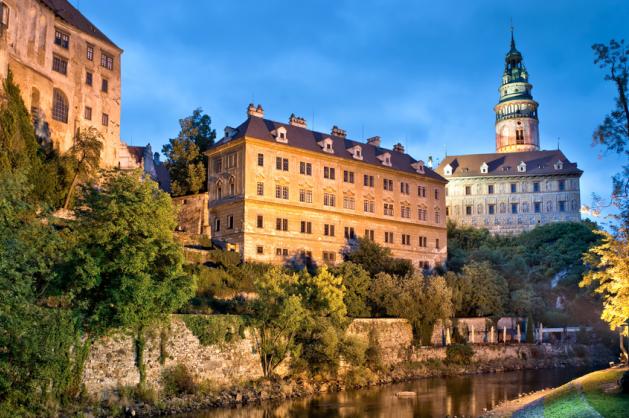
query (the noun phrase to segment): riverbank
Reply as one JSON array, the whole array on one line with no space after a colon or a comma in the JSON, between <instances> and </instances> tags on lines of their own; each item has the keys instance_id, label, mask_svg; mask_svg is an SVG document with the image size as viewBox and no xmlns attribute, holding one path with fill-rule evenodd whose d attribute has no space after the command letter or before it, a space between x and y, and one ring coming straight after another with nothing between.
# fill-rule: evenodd
<instances>
[{"instance_id":1,"label":"riverbank","mask_svg":"<svg viewBox=\"0 0 629 418\"><path fill-rule=\"evenodd\" d=\"M407 361L388 368L374 371L364 368L357 370L342 370L336 378L326 378L322 376L308 377L304 375L267 380L261 379L228 387L214 388L201 385L192 388L191 393L163 398L158 397L156 392L129 389L113 392L107 400L84 410L87 416L115 416L127 409L135 412L136 416L160 416L178 414L211 408L232 407L239 405L257 404L267 401L281 401L318 395L330 392L337 392L378 386L426 378L482 374L529 369L592 367L600 366L604 359L600 356L575 356L572 350L548 350L543 347L531 345L518 346L519 353L517 357L503 357L504 352L514 347L505 346L483 347L484 352L491 351L494 355L484 354L486 360L473 362L467 365L450 364L434 357L424 361L415 362Z\"/></svg>"},{"instance_id":2,"label":"riverbank","mask_svg":"<svg viewBox=\"0 0 629 418\"><path fill-rule=\"evenodd\" d=\"M538 418L571 417L585 418L589 417L618 418L626 417L629 410L629 395L621 394L617 383L624 372L628 371L629 367L617 367L593 372L573 380L557 388L539 391L501 404L483 416L485 418Z\"/></svg>"}]
</instances>

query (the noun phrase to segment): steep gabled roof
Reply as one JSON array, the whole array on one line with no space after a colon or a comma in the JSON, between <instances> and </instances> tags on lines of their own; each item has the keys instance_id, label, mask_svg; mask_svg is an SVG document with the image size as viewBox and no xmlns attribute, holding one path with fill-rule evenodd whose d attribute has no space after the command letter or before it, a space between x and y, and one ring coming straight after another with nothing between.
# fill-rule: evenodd
<instances>
[{"instance_id":1,"label":"steep gabled roof","mask_svg":"<svg viewBox=\"0 0 629 418\"><path fill-rule=\"evenodd\" d=\"M570 162L560 150L543 150L539 151L481 154L455 155L444 158L437 168L438 173L444 174L444 168L449 164L452 168L452 174L445 178L470 177L541 175L573 174L580 175L584 172L577 168L577 164ZM517 166L523 161L526 165L526 172L518 172ZM488 166L488 173L482 173L480 167L485 162ZM554 168L557 161L561 161L564 166L560 169Z\"/></svg>"},{"instance_id":2,"label":"steep gabled roof","mask_svg":"<svg viewBox=\"0 0 629 418\"><path fill-rule=\"evenodd\" d=\"M213 148L232 140L246 136L272 142L276 142L272 132L281 127L285 128L288 141L285 145L323 154L374 165L381 167L385 167L377 157L385 153L389 153L391 157L391 164L390 168L401 171L430 178L445 183L445 179L427 166L424 174L420 174L410 165L418 162L414 158L405 153L383 148L366 143L351 140L330 134L313 131L306 128L278 122L253 116L249 116L247 120L237 127L231 135L222 139L215 144ZM325 153L318 141L328 138L332 139L333 154ZM356 160L348 149L356 145L360 145L362 152L362 160Z\"/></svg>"},{"instance_id":3,"label":"steep gabled roof","mask_svg":"<svg viewBox=\"0 0 629 418\"><path fill-rule=\"evenodd\" d=\"M79 30L97 38L119 49L121 49L82 14L67 0L38 0L43 4L52 10L55 14L58 17Z\"/></svg>"}]
</instances>

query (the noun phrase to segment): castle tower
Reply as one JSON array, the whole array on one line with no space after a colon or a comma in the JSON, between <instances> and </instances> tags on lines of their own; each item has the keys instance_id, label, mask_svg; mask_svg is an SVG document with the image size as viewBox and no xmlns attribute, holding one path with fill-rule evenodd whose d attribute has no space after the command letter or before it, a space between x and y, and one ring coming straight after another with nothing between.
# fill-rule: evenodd
<instances>
[{"instance_id":1,"label":"castle tower","mask_svg":"<svg viewBox=\"0 0 629 418\"><path fill-rule=\"evenodd\" d=\"M499 103L494 108L496 115L496 152L502 153L507 152L536 151L540 149L539 142L538 117L537 111L538 103L534 101L531 94L532 86L528 81L528 73L524 65L522 55L516 48L512 28L511 35L511 47L505 58L505 68L501 85L499 89L500 95Z\"/></svg>"}]
</instances>

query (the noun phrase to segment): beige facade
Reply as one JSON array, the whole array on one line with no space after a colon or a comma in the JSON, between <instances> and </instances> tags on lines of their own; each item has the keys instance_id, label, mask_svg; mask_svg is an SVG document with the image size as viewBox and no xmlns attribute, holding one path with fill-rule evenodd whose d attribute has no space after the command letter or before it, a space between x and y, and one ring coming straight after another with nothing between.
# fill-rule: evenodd
<instances>
[{"instance_id":1,"label":"beige facade","mask_svg":"<svg viewBox=\"0 0 629 418\"><path fill-rule=\"evenodd\" d=\"M343 130L334 131L339 136L308 131L302 118L298 124L282 124L263 119L261 113L250 113L248 120L237 129L227 128L227 137L220 141L209 151L209 213L213 241L235 245L246 260L301 264L311 260L318 264L341 262L341 252L357 237L366 236L391 249L394 256L412 261L415 266L433 267L446 261L445 181L429 169L421 167L422 175L410 166L420 167L398 146L397 151L386 150L372 143L368 144L345 140Z\"/></svg>"},{"instance_id":2,"label":"beige facade","mask_svg":"<svg viewBox=\"0 0 629 418\"><path fill-rule=\"evenodd\" d=\"M24 102L33 115L38 136L51 141L54 148L63 153L72 146L75 133L79 128L96 127L105 139L101 162L104 167L119 166L120 156L128 154L126 147L120 140L121 82L121 50L83 16L66 0L2 0L2 26L0 40L0 77L5 78L10 68L22 92Z\"/></svg>"}]
</instances>

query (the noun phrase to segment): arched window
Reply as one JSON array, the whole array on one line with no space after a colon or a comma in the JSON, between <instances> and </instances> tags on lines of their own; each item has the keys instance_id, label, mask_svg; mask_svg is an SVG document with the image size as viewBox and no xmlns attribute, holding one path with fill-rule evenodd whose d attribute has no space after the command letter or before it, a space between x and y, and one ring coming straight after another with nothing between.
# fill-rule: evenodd
<instances>
[{"instance_id":1,"label":"arched window","mask_svg":"<svg viewBox=\"0 0 629 418\"><path fill-rule=\"evenodd\" d=\"M52 117L56 120L64 123L68 123L68 119L69 105L68 100L64 93L57 89L53 89L53 100Z\"/></svg>"},{"instance_id":2,"label":"arched window","mask_svg":"<svg viewBox=\"0 0 629 418\"><path fill-rule=\"evenodd\" d=\"M235 182L233 177L231 177L229 183L229 194L233 196L234 194L235 196Z\"/></svg>"}]
</instances>

